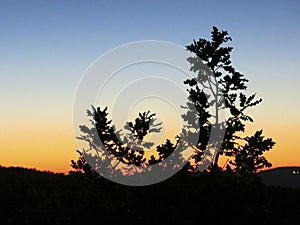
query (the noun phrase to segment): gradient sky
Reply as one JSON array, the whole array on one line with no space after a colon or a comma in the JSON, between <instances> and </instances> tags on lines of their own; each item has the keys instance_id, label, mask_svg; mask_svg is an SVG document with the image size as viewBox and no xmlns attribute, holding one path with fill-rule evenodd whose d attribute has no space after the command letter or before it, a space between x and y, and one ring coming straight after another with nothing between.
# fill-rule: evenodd
<instances>
[{"instance_id":1,"label":"gradient sky","mask_svg":"<svg viewBox=\"0 0 300 225\"><path fill-rule=\"evenodd\" d=\"M125 43L142 40L161 40L173 42L184 46L201 37L208 38L213 25L228 31L233 40L231 44L234 48L232 59L234 66L249 79L249 93L256 92L264 101L249 113L255 118L255 123L249 126L248 132L263 128L265 135L274 138L276 146L267 156L275 166L300 165L300 150L299 146L300 122L299 116L300 104L299 98L300 32L300 2L296 0L277 1L173 1L33 1L0 1L0 102L1 106L0 131L0 164L6 166L15 166L34 167L39 169L64 172L69 170L70 159L77 159L76 146L72 124L72 112L73 100L79 81L87 67L97 58L109 50Z\"/></svg>"}]
</instances>

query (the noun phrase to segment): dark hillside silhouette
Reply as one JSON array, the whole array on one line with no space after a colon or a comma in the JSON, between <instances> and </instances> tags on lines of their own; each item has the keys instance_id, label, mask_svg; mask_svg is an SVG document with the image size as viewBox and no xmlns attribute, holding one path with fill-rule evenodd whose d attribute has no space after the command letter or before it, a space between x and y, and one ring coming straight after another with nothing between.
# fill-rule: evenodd
<instances>
[{"instance_id":1,"label":"dark hillside silhouette","mask_svg":"<svg viewBox=\"0 0 300 225\"><path fill-rule=\"evenodd\" d=\"M143 187L131 187L117 184L102 178L95 178L82 175L66 175L21 168L8 168L0 167L0 206L1 224L10 225L26 225L41 224L45 225L78 224L96 225L101 224L109 225L120 224L142 224L146 225L161 224L172 224L249 225L257 224L276 225L294 225L299 224L300 198L300 189L291 189L279 187L270 187L263 185L257 178L247 179L238 179L234 176L222 173L218 174L208 174L188 176L175 176L163 182L154 185Z\"/></svg>"},{"instance_id":2,"label":"dark hillside silhouette","mask_svg":"<svg viewBox=\"0 0 300 225\"><path fill-rule=\"evenodd\" d=\"M274 168L260 172L259 176L265 184L269 185L286 187L293 188L300 188L300 167L277 167L279 168Z\"/></svg>"}]
</instances>

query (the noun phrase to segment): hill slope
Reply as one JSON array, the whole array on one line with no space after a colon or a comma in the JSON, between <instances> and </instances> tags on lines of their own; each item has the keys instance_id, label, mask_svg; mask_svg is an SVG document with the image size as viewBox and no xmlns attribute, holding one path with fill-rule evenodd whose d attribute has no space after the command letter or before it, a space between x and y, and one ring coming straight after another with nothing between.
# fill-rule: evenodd
<instances>
[{"instance_id":1,"label":"hill slope","mask_svg":"<svg viewBox=\"0 0 300 225\"><path fill-rule=\"evenodd\" d=\"M271 169L258 173L264 183L268 185L279 186L293 188L300 188L300 167L280 167Z\"/></svg>"},{"instance_id":2,"label":"hill slope","mask_svg":"<svg viewBox=\"0 0 300 225\"><path fill-rule=\"evenodd\" d=\"M97 179L77 175L71 176L18 168L6 168L0 167L0 205L1 225L30 225L39 224L48 225L75 224L85 225L102 224L106 225L113 224L141 224L145 225L162 224L202 224L217 225L221 224L240 225L254 224L287 225L299 224L300 200L300 190L296 190L277 187L267 187L255 179L245 180L222 174L195 176L176 176L159 184L143 187L130 187L116 184L101 178Z\"/></svg>"}]
</instances>

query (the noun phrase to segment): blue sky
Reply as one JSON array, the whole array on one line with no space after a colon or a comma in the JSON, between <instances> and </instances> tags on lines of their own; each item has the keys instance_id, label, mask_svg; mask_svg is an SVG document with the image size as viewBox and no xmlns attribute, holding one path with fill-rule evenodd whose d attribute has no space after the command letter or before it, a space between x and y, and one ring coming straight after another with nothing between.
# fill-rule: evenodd
<instances>
[{"instance_id":1,"label":"blue sky","mask_svg":"<svg viewBox=\"0 0 300 225\"><path fill-rule=\"evenodd\" d=\"M208 38L213 25L228 31L233 40L231 44L234 48L232 60L237 69L246 75L250 81L249 86L250 92L256 92L264 99L264 103L252 112L258 117L258 128L271 127L276 123L280 131L295 129L297 134L300 122L298 114L300 108L299 93L299 79L300 2L295 0L279 1L189 1L0 1L0 92L2 135L6 138L13 135L19 139L27 129L30 134L38 126L47 127L71 127L73 98L79 81L86 68L98 57L118 45L141 40L161 40L173 42L184 46L201 37ZM4 154L4 149L9 149L11 154L5 158L3 163L15 163L11 157L20 153L16 147L11 147L4 141L0 154ZM33 158L37 151L44 151L46 158L47 154L57 154L62 151L67 151L58 145L55 153L44 150L42 146L29 153ZM41 127L36 138L52 138ZM71 157L74 150L72 145L68 153L66 157ZM270 129L267 134L275 136L281 133L273 134ZM30 161L26 164L35 166L34 161ZM62 128L69 132L72 128Z\"/></svg>"}]
</instances>

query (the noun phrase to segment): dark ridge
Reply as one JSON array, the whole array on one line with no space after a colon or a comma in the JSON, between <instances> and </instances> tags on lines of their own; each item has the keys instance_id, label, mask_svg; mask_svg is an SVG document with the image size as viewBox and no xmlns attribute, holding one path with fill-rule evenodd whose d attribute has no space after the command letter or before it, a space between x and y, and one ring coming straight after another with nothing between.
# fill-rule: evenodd
<instances>
[{"instance_id":1,"label":"dark ridge","mask_svg":"<svg viewBox=\"0 0 300 225\"><path fill-rule=\"evenodd\" d=\"M27 168L19 166L11 166L7 167L0 165L0 171L3 171L8 170L12 172L12 171L24 173L31 173L42 174L40 173L45 174L54 174L61 175L65 173L57 173L47 170L43 170L45 171L38 170L34 168Z\"/></svg>"},{"instance_id":2,"label":"dark ridge","mask_svg":"<svg viewBox=\"0 0 300 225\"><path fill-rule=\"evenodd\" d=\"M224 173L196 175L192 176L175 176L163 182L154 185L142 187L130 187L110 182L105 179L86 176L78 174L72 175L57 174L50 172L45 172L17 167L0 167L0 205L1 225L32 225L37 224L50 225L73 224L105 225L116 224L132 225L137 224L149 225L158 224L201 224L218 225L222 224L239 225L257 224L284 225L299 224L300 198L300 189L293 189L280 187L266 186L257 177L241 178ZM222 209L216 217L216 211Z\"/></svg>"},{"instance_id":3,"label":"dark ridge","mask_svg":"<svg viewBox=\"0 0 300 225\"><path fill-rule=\"evenodd\" d=\"M259 173L259 176L266 185L277 186L292 188L300 188L300 167L296 166L292 167L279 167L266 170Z\"/></svg>"}]
</instances>

